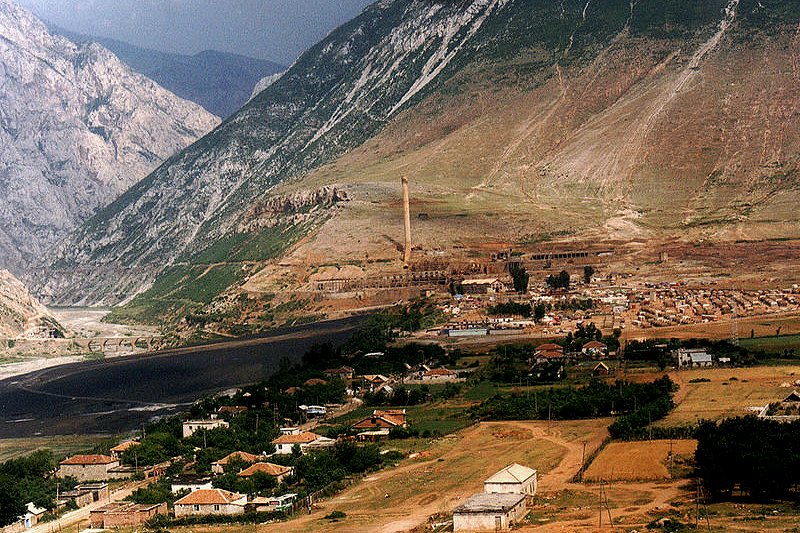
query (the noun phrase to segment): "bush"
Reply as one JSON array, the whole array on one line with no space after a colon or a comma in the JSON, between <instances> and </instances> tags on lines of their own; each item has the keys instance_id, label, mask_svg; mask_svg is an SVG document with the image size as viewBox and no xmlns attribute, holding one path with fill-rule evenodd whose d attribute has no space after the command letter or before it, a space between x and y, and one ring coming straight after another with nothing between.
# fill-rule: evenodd
<instances>
[{"instance_id":1,"label":"bush","mask_svg":"<svg viewBox=\"0 0 800 533\"><path fill-rule=\"evenodd\" d=\"M332 521L337 521L346 518L346 513L337 510L330 513L324 517L326 519Z\"/></svg>"}]
</instances>

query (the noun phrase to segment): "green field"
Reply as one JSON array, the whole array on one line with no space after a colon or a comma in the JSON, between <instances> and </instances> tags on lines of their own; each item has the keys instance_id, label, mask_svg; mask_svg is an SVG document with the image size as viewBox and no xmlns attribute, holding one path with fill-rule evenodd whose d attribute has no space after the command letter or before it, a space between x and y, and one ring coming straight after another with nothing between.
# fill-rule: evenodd
<instances>
[{"instance_id":1,"label":"green field","mask_svg":"<svg viewBox=\"0 0 800 533\"><path fill-rule=\"evenodd\" d=\"M16 458L28 455L33 452L40 449L47 449L53 452L57 458L64 457L77 453L94 451L96 447L110 442L112 446L117 443L108 437L96 436L59 436L57 437L45 437L10 439L0 439L0 463Z\"/></svg>"},{"instance_id":2,"label":"green field","mask_svg":"<svg viewBox=\"0 0 800 533\"><path fill-rule=\"evenodd\" d=\"M768 353L782 354L786 350L793 350L800 351L800 334L790 335L750 338L741 339L739 344L743 347L752 350L761 350Z\"/></svg>"}]
</instances>

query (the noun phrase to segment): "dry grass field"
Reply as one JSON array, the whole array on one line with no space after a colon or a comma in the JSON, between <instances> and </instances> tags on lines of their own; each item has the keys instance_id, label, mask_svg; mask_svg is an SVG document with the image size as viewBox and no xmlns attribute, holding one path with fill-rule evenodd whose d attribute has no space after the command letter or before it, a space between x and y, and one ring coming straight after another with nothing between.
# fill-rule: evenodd
<instances>
[{"instance_id":1,"label":"dry grass field","mask_svg":"<svg viewBox=\"0 0 800 533\"><path fill-rule=\"evenodd\" d=\"M782 400L791 390L780 385L800 379L800 366L758 366L760 367L730 369L722 368L679 371L670 373L670 378L680 385L681 389L676 396L677 407L664 419L657 424L667 426L694 423L700 420L717 420L722 418L747 415L749 406L762 406L772 402ZM690 382L696 379L709 379L710 382Z\"/></svg>"},{"instance_id":2,"label":"dry grass field","mask_svg":"<svg viewBox=\"0 0 800 533\"><path fill-rule=\"evenodd\" d=\"M585 473L583 479L590 482L597 481L643 481L672 479L667 466L670 450L676 456L692 456L696 450L697 444L695 440L656 440L652 441L624 442L614 442L607 446L592 463Z\"/></svg>"},{"instance_id":3,"label":"dry grass field","mask_svg":"<svg viewBox=\"0 0 800 533\"><path fill-rule=\"evenodd\" d=\"M510 463L517 462L536 468L540 473L540 490L555 491L563 489L581 465L583 442L587 442L587 454L597 448L607 434L608 419L583 421L554 422L548 432L547 422L510 422L482 423L436 441L416 458L404 461L396 468L378 472L329 500L322 502L313 513L282 524L259 526L190 528L193 533L214 532L249 533L256 530L263 532L275 531L286 532L330 531L345 532L397 532L410 530L424 523L428 517L440 512L449 512L473 493L482 491L483 480ZM346 512L347 518L339 522L325 521L324 516L336 510ZM174 531L189 531L179 528Z\"/></svg>"}]
</instances>

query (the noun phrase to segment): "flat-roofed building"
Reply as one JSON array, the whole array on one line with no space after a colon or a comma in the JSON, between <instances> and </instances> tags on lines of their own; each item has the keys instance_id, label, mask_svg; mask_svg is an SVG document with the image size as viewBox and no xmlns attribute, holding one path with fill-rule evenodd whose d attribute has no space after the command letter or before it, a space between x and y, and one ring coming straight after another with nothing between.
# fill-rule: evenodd
<instances>
[{"instance_id":1,"label":"flat-roofed building","mask_svg":"<svg viewBox=\"0 0 800 533\"><path fill-rule=\"evenodd\" d=\"M128 502L115 502L93 510L90 513L90 526L93 528L104 529L140 526L158 514L168 514L167 503L153 504L136 504Z\"/></svg>"},{"instance_id":2,"label":"flat-roofed building","mask_svg":"<svg viewBox=\"0 0 800 533\"><path fill-rule=\"evenodd\" d=\"M511 524L524 518L527 513L526 500L527 496L523 494L499 493L480 493L472 496L454 510L453 521L453 531L495 531L510 530Z\"/></svg>"}]
</instances>

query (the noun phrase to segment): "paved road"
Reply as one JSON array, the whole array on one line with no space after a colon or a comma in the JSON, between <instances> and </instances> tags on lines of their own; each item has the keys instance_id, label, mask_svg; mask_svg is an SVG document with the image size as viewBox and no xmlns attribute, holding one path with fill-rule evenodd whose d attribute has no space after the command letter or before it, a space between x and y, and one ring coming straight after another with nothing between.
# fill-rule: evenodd
<instances>
[{"instance_id":1,"label":"paved road","mask_svg":"<svg viewBox=\"0 0 800 533\"><path fill-rule=\"evenodd\" d=\"M314 344L329 341L337 344L347 339L362 321L363 316L277 330L265 336L102 361L63 365L0 381L0 438L122 432L134 429L154 416L176 412L201 396L265 379L277 371L283 358L298 362L307 349Z\"/></svg>"}]
</instances>

